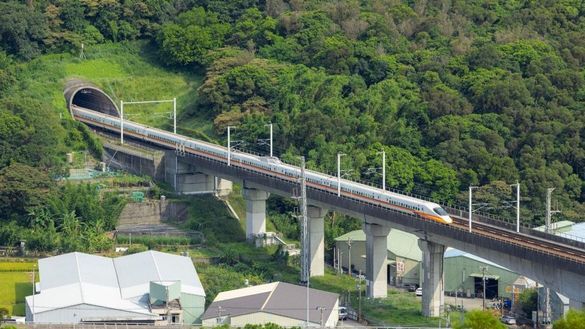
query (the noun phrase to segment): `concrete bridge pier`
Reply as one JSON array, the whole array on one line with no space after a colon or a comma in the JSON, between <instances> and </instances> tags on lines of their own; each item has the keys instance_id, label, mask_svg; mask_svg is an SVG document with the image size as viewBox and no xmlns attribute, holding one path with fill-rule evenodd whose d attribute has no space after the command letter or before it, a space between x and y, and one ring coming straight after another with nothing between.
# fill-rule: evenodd
<instances>
[{"instance_id":1,"label":"concrete bridge pier","mask_svg":"<svg viewBox=\"0 0 585 329\"><path fill-rule=\"evenodd\" d=\"M324 276L324 218L328 211L328 209L312 206L308 206L307 211L309 236L310 252L310 276Z\"/></svg>"},{"instance_id":2,"label":"concrete bridge pier","mask_svg":"<svg viewBox=\"0 0 585 329\"><path fill-rule=\"evenodd\" d=\"M266 201L269 197L269 193L258 189L243 187L243 196L246 201L246 236L248 241L254 242L259 237L263 237L266 233Z\"/></svg>"},{"instance_id":3,"label":"concrete bridge pier","mask_svg":"<svg viewBox=\"0 0 585 329\"><path fill-rule=\"evenodd\" d=\"M446 246L426 240L419 239L419 245L423 253L422 270L422 312L424 316L431 317L439 317L444 304L444 278L443 259Z\"/></svg>"},{"instance_id":4,"label":"concrete bridge pier","mask_svg":"<svg viewBox=\"0 0 585 329\"><path fill-rule=\"evenodd\" d=\"M197 169L191 164L183 162L181 157L177 155L174 151L167 151L165 155L165 167L166 169L165 180L171 184L176 192L180 194L201 194L214 193L216 189L216 182L214 177L197 171Z\"/></svg>"},{"instance_id":5,"label":"concrete bridge pier","mask_svg":"<svg viewBox=\"0 0 585 329\"><path fill-rule=\"evenodd\" d=\"M387 297L387 241L387 237L390 231L390 227L375 224L365 223L364 225L364 229L366 236L366 283L367 287L366 296L369 298L383 298Z\"/></svg>"}]
</instances>

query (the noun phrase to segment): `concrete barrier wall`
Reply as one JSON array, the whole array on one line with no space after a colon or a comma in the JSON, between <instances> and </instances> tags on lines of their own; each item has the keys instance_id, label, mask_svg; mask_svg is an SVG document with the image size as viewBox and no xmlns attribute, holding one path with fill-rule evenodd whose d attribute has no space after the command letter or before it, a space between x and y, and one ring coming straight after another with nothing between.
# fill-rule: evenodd
<instances>
[{"instance_id":1,"label":"concrete barrier wall","mask_svg":"<svg viewBox=\"0 0 585 329\"><path fill-rule=\"evenodd\" d=\"M149 200L141 203L128 203L121 212L117 226L130 225L159 224L169 220L178 221L182 221L186 219L188 214L188 204L182 203L154 200Z\"/></svg>"}]
</instances>

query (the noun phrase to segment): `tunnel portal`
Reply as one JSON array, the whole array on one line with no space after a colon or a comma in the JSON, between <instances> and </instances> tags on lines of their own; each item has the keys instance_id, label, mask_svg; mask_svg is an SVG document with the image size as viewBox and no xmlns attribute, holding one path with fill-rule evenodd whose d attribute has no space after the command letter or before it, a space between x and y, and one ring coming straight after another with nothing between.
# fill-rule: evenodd
<instances>
[{"instance_id":1,"label":"tunnel portal","mask_svg":"<svg viewBox=\"0 0 585 329\"><path fill-rule=\"evenodd\" d=\"M104 92L96 86L86 81L74 79L67 82L64 93L68 108L70 112L73 105L90 109L96 111L114 116L119 117L119 111L113 100Z\"/></svg>"}]
</instances>

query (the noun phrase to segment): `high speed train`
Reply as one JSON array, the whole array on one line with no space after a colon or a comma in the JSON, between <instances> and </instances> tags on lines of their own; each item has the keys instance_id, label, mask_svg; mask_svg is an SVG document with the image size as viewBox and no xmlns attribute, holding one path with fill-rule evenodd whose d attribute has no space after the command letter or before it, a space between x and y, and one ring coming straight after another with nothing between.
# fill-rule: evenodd
<instances>
[{"instance_id":1,"label":"high speed train","mask_svg":"<svg viewBox=\"0 0 585 329\"><path fill-rule=\"evenodd\" d=\"M375 188L362 184L341 179L341 195L411 214L418 215L424 218L446 224L451 224L452 220L446 211L439 204ZM149 127L129 121L124 121L123 126L125 135L169 148L174 148L188 153L213 159L218 161L227 162L228 154L227 148L210 143L192 139L176 134L158 129ZM231 165L238 166L287 180L297 180L301 174L299 168L281 162L276 158L265 157L239 152L231 152L230 157ZM72 112L76 119L85 123L111 131L120 133L120 118L73 105ZM306 170L306 178L307 186L328 191L332 193L337 193L338 187L338 178L313 171Z\"/></svg>"}]
</instances>

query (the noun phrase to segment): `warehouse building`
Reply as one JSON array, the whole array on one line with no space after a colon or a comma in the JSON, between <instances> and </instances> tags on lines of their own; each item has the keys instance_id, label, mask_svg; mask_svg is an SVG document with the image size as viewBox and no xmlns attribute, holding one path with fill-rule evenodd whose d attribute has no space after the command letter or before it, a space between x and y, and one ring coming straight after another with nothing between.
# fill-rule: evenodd
<instances>
[{"instance_id":1,"label":"warehouse building","mask_svg":"<svg viewBox=\"0 0 585 329\"><path fill-rule=\"evenodd\" d=\"M38 323L128 322L155 324L191 324L198 323L204 310L205 294L192 262L191 258L153 251L147 251L114 259L75 252L39 260L40 293L26 297L26 320Z\"/></svg>"},{"instance_id":2,"label":"warehouse building","mask_svg":"<svg viewBox=\"0 0 585 329\"><path fill-rule=\"evenodd\" d=\"M422 252L418 244L418 239L415 235L397 230L392 229L388 235L387 239L388 259L388 284L400 287L410 285L419 285L421 268ZM346 269L351 266L353 273L366 273L366 236L363 230L356 230L347 233L335 239L336 243L336 257L338 265Z\"/></svg>"},{"instance_id":3,"label":"warehouse building","mask_svg":"<svg viewBox=\"0 0 585 329\"><path fill-rule=\"evenodd\" d=\"M305 327L307 323L307 305L306 301L307 287L281 282L274 282L261 285L223 292L219 293L202 317L202 326L207 327L227 324L233 327L243 327L247 324L262 324L273 323L285 327ZM339 315L338 304L338 295L315 289L309 289L309 326L318 327L333 327L337 325Z\"/></svg>"},{"instance_id":4,"label":"warehouse building","mask_svg":"<svg viewBox=\"0 0 585 329\"><path fill-rule=\"evenodd\" d=\"M483 280L484 276L486 280L486 289L485 294L487 299L499 298L503 297L512 298L512 287L519 277L519 275L497 264L471 254L452 248L448 248L444 256L444 289L446 293L451 294L458 292L458 296L469 297L483 297Z\"/></svg>"}]
</instances>

